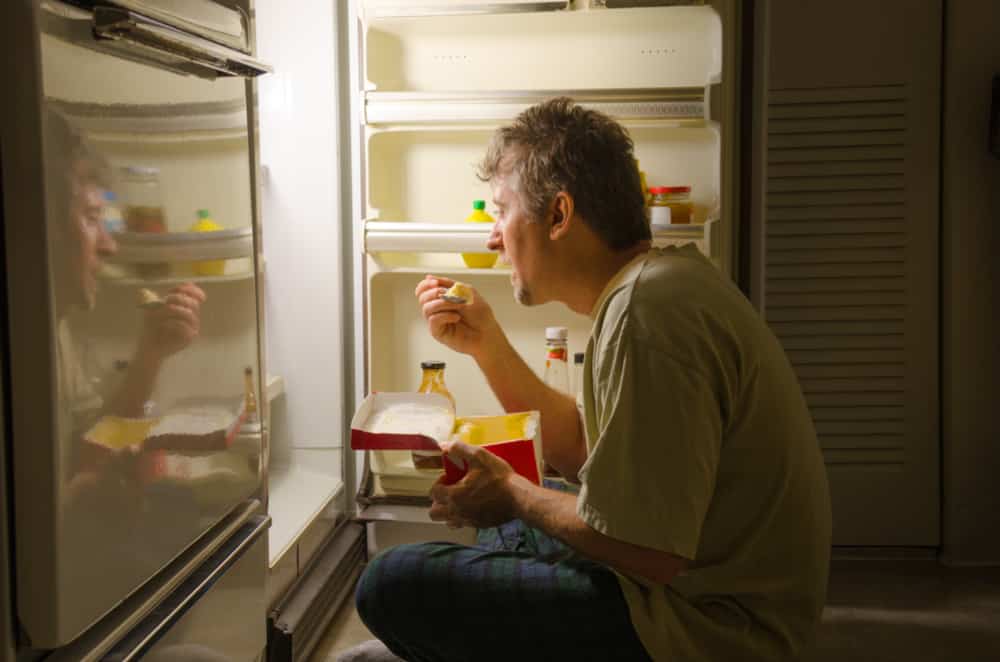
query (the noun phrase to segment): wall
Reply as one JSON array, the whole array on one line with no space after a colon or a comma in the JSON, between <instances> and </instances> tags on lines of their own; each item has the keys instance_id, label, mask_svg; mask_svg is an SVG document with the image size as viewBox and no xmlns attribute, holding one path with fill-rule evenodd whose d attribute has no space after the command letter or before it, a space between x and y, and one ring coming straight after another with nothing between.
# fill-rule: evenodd
<instances>
[{"instance_id":1,"label":"wall","mask_svg":"<svg viewBox=\"0 0 1000 662\"><path fill-rule=\"evenodd\" d=\"M1000 230L1000 160L987 151L989 97L992 77L1000 73L1000 40L996 39L1000 18L1000 4L993 0L952 0L946 3L944 71L942 262L943 457L944 479L943 518L943 560L952 564L1000 563L1000 527L995 526L1000 508L1000 486L995 475L1000 467L1000 440L995 415L1000 389L1000 350L996 284L1000 278Z\"/></svg>"}]
</instances>

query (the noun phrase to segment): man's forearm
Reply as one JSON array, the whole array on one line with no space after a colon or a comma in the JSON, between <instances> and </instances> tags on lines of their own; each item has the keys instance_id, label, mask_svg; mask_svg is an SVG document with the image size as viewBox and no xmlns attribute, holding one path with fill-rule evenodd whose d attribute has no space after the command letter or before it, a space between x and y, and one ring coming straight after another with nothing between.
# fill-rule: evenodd
<instances>
[{"instance_id":1,"label":"man's forearm","mask_svg":"<svg viewBox=\"0 0 1000 662\"><path fill-rule=\"evenodd\" d=\"M639 546L609 537L593 529L577 515L576 508L577 497L571 494L537 486L520 476L514 474L510 480L510 492L516 516L531 526L561 540L588 558L611 567L623 573L644 578L656 584L667 584L686 567L686 561L669 553Z\"/></svg>"},{"instance_id":2,"label":"man's forearm","mask_svg":"<svg viewBox=\"0 0 1000 662\"><path fill-rule=\"evenodd\" d=\"M148 401L152 394L162 363L160 359L138 351L136 355L130 363L123 382L116 393L112 395L109 411L114 414L125 417L139 417L143 415L144 404Z\"/></svg>"},{"instance_id":3,"label":"man's forearm","mask_svg":"<svg viewBox=\"0 0 1000 662\"><path fill-rule=\"evenodd\" d=\"M573 398L546 385L525 362L502 333L489 346L489 351L474 357L494 393L507 413L537 409L541 412L542 438L546 461L565 476L574 478L587 457L580 418Z\"/></svg>"}]
</instances>

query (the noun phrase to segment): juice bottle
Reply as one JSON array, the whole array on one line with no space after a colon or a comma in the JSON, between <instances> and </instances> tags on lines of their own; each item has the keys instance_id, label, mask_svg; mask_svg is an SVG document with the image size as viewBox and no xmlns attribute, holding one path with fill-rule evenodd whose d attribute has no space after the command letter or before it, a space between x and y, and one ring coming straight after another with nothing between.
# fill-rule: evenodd
<instances>
[{"instance_id":1,"label":"juice bottle","mask_svg":"<svg viewBox=\"0 0 1000 662\"><path fill-rule=\"evenodd\" d=\"M203 276L220 276L224 274L225 270L225 260L212 260L210 261L202 261L194 263L193 267L196 274ZM211 218L208 209L200 209L197 213L199 219L190 229L191 232L212 232L221 230L224 228Z\"/></svg>"},{"instance_id":2,"label":"juice bottle","mask_svg":"<svg viewBox=\"0 0 1000 662\"><path fill-rule=\"evenodd\" d=\"M443 395L449 400L453 414L455 410L455 400L445 384L444 377L445 362L441 361L421 361L422 378L418 393L437 393ZM441 452L431 451L411 451L414 466L418 469L439 471L443 469L443 458Z\"/></svg>"},{"instance_id":3,"label":"juice bottle","mask_svg":"<svg viewBox=\"0 0 1000 662\"><path fill-rule=\"evenodd\" d=\"M474 268L492 268L498 259L498 253L462 253L462 258L467 267ZM485 200L473 200L473 212L466 218L466 222L493 223L496 221L485 210Z\"/></svg>"}]
</instances>

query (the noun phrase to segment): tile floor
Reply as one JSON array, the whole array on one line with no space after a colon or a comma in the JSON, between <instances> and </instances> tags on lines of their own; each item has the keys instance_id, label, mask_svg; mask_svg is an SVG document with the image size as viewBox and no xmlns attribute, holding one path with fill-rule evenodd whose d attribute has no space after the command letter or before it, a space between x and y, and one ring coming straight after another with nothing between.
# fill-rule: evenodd
<instances>
[{"instance_id":1,"label":"tile floor","mask_svg":"<svg viewBox=\"0 0 1000 662\"><path fill-rule=\"evenodd\" d=\"M980 568L945 568L932 561L901 560L881 561L860 560L833 562L827 604L815 651L807 658L807 662L938 662L1000 662L1000 567ZM312 657L312 662L334 662L339 652L369 638L370 634L358 618L350 602L337 615Z\"/></svg>"}]
</instances>

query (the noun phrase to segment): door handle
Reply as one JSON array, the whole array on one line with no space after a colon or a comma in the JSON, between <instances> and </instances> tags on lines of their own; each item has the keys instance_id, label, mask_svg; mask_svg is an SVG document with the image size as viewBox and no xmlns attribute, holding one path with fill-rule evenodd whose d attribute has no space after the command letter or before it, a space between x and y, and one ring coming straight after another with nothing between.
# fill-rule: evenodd
<instances>
[{"instance_id":1,"label":"door handle","mask_svg":"<svg viewBox=\"0 0 1000 662\"><path fill-rule=\"evenodd\" d=\"M110 40L129 47L139 56L146 55L158 60L180 60L189 65L186 70L207 78L214 78L220 75L250 78L272 72L272 68L249 55L175 28L128 10L110 6L98 6L93 8L93 33L96 39Z\"/></svg>"}]
</instances>

